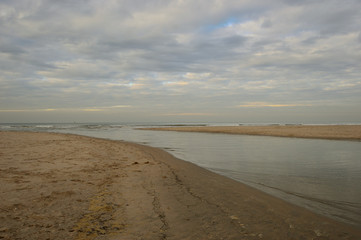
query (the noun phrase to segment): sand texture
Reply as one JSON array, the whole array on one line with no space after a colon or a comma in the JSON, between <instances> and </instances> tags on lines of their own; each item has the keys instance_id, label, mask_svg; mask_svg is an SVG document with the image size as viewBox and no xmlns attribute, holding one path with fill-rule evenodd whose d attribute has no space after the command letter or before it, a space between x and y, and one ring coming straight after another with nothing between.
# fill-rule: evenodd
<instances>
[{"instance_id":1,"label":"sand texture","mask_svg":"<svg viewBox=\"0 0 361 240\"><path fill-rule=\"evenodd\" d=\"M47 133L13 132L0 132L0 239L150 239L218 239L300 239L361 239L361 230L339 223L290 204L235 181L218 175L184 161L175 158L162 150L129 143L71 135Z\"/></svg>"},{"instance_id":2,"label":"sand texture","mask_svg":"<svg viewBox=\"0 0 361 240\"><path fill-rule=\"evenodd\" d=\"M179 131L190 132L224 133L231 134L258 135L269 136L288 137L309 138L327 139L361 141L361 125L288 125L274 125L270 126L200 126L172 127L150 128L142 128L148 130Z\"/></svg>"}]
</instances>

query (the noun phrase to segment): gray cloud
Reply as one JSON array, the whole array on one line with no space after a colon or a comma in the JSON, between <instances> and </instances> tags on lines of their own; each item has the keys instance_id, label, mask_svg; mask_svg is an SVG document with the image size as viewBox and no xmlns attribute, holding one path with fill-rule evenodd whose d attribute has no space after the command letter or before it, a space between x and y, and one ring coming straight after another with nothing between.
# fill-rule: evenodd
<instances>
[{"instance_id":1,"label":"gray cloud","mask_svg":"<svg viewBox=\"0 0 361 240\"><path fill-rule=\"evenodd\" d=\"M97 1L0 1L0 113L12 121L21 121L9 113L1 110L32 109L69 109L69 106L83 108L100 106L105 111L114 111L113 117L123 111L135 118L159 115L158 121L165 116L175 116L179 113L210 113L216 121L227 115L226 121L237 120L249 112L237 106L270 105L302 107L305 114L309 108L311 122L314 109L323 106L335 105L334 116L344 108L360 110L361 74L360 30L361 3L357 1L290 1L282 0L269 2L259 1L182 1L130 0L101 2ZM132 106L132 110L108 108L117 105ZM345 114L345 121L355 121L355 114L351 114L349 119ZM290 120L294 111L285 108L283 115L291 114ZM268 109L263 115L266 119L273 112ZM258 109L257 116L261 116L262 109ZM71 119L71 113L64 117Z\"/></svg>"}]
</instances>

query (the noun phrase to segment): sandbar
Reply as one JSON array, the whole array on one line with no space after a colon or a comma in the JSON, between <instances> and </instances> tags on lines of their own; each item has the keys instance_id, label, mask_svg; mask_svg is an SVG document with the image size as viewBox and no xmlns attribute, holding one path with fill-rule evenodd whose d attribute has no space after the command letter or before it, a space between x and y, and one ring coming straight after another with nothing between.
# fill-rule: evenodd
<instances>
[{"instance_id":1,"label":"sandbar","mask_svg":"<svg viewBox=\"0 0 361 240\"><path fill-rule=\"evenodd\" d=\"M341 239L361 239L361 230L316 214L233 180L216 174L188 162L177 159L170 154L160 149L119 141L100 139L68 134L19 132L0 132L0 239L150 239L167 239L171 240L190 239Z\"/></svg>"},{"instance_id":2,"label":"sandbar","mask_svg":"<svg viewBox=\"0 0 361 240\"><path fill-rule=\"evenodd\" d=\"M269 126L193 126L171 127L147 128L141 128L144 130L178 131L183 132L195 132L218 133L234 134L253 135L271 136L284 137L307 138L325 139L344 140L361 141L361 125L271 125Z\"/></svg>"}]
</instances>

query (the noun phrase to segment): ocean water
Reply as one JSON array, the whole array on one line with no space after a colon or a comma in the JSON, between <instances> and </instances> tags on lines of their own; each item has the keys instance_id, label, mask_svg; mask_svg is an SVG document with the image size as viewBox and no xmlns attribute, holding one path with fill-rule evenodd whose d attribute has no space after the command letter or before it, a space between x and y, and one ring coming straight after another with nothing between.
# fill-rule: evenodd
<instances>
[{"instance_id":1,"label":"ocean water","mask_svg":"<svg viewBox=\"0 0 361 240\"><path fill-rule=\"evenodd\" d=\"M147 145L164 149L179 158L193 163L220 174L234 179L295 204L304 207L321 214L356 226L361 228L361 142L328 140L288 138L221 134L174 132L140 130L136 128L153 126L154 124L28 124L0 124L0 130L27 131L41 131L69 133L116 140L123 140ZM237 125L226 123L222 125ZM169 124L158 124L158 126Z\"/></svg>"}]
</instances>

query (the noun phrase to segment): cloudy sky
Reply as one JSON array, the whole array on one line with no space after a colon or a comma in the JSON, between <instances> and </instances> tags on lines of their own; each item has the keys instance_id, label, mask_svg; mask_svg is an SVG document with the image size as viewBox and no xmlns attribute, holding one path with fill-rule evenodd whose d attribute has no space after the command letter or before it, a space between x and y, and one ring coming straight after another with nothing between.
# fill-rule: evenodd
<instances>
[{"instance_id":1,"label":"cloudy sky","mask_svg":"<svg viewBox=\"0 0 361 240\"><path fill-rule=\"evenodd\" d=\"M145 122L149 121L176 122L279 122L320 123L361 122L361 0L321 0L317 1L301 0L272 0L268 1L248 0L97 0L90 1L56 0L0 0L0 122L48 122L99 121L122 122L128 121Z\"/></svg>"}]
</instances>

